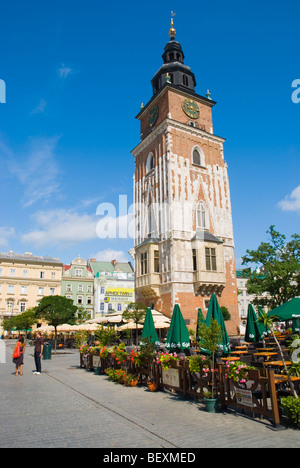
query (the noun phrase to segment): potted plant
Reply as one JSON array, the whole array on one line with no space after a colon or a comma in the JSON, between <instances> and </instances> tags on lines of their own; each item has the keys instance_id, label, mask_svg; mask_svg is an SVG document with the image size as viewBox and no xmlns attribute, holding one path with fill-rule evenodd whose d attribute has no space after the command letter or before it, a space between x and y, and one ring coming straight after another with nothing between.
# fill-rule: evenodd
<instances>
[{"instance_id":1,"label":"potted plant","mask_svg":"<svg viewBox=\"0 0 300 468\"><path fill-rule=\"evenodd\" d=\"M295 397L291 395L291 396L286 397L281 399L281 405L284 412L291 424L295 426L299 429L300 429L300 399Z\"/></svg>"},{"instance_id":2,"label":"potted plant","mask_svg":"<svg viewBox=\"0 0 300 468\"><path fill-rule=\"evenodd\" d=\"M125 350L125 345L124 343L120 343L118 346L115 346L113 347L112 358L113 356L116 360L117 364L119 364L124 363L126 359L128 354L127 353Z\"/></svg>"},{"instance_id":3,"label":"potted plant","mask_svg":"<svg viewBox=\"0 0 300 468\"><path fill-rule=\"evenodd\" d=\"M204 401L207 411L212 412L216 412L218 405L218 394L217 389L215 383L215 355L218 350L219 346L222 342L223 334L222 330L218 323L215 319L211 319L211 322L209 326L204 322L199 324L199 333L203 349L204 348L211 353L211 358L211 369L210 369L212 377L211 384L211 389L204 397Z\"/></svg>"},{"instance_id":4,"label":"potted plant","mask_svg":"<svg viewBox=\"0 0 300 468\"><path fill-rule=\"evenodd\" d=\"M153 379L149 379L151 380L148 380L147 384L149 391L154 392L156 392L158 389L158 383Z\"/></svg>"}]
</instances>

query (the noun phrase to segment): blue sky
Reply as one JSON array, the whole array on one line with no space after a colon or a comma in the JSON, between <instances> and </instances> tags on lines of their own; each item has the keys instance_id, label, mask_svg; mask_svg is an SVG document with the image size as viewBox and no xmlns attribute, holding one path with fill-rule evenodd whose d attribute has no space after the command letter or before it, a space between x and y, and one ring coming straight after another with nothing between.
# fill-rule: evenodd
<instances>
[{"instance_id":1,"label":"blue sky","mask_svg":"<svg viewBox=\"0 0 300 468\"><path fill-rule=\"evenodd\" d=\"M0 251L31 252L41 255L58 256L66 264L77 256L129 260L128 250L132 247L132 239L98 239L96 228L100 217L96 213L99 203L112 203L118 208L118 195L127 195L129 206L132 202L134 161L130 151L139 143L139 123L135 118L141 104L146 102L152 97L151 80L162 63L163 48L167 42L171 10L175 11L176 39L182 44L186 64L190 66L196 77L198 94L205 95L208 88L217 104L213 110L214 132L226 139L224 151L229 170L237 267L247 248L255 248L267 237L266 232L271 224L288 237L300 229L300 104L292 102L292 83L300 77L299 50L299 26L300 4L296 1L227 1L201 2L192 0L186 4L181 1L123 2L101 2L97 0L17 1L2 2L0 21L0 78L6 83L6 103L0 103ZM121 212L121 223L127 219Z\"/></svg>"}]
</instances>

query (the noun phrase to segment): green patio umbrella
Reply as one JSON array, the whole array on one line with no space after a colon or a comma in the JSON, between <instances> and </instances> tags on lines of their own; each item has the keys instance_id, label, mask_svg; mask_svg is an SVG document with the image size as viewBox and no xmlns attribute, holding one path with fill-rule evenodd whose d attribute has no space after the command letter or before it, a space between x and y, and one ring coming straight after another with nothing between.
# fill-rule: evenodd
<instances>
[{"instance_id":1,"label":"green patio umbrella","mask_svg":"<svg viewBox=\"0 0 300 468\"><path fill-rule=\"evenodd\" d=\"M245 336L245 341L248 342L259 342L264 336L264 332L263 328L259 322L253 306L254 305L250 304L248 306L248 314L246 327Z\"/></svg>"},{"instance_id":2,"label":"green patio umbrella","mask_svg":"<svg viewBox=\"0 0 300 468\"><path fill-rule=\"evenodd\" d=\"M152 314L150 307L148 307L147 310L145 318L143 330L141 338L141 344L143 344L143 338L149 338L152 344L159 345L159 341L158 336L156 331Z\"/></svg>"},{"instance_id":3,"label":"green patio umbrella","mask_svg":"<svg viewBox=\"0 0 300 468\"><path fill-rule=\"evenodd\" d=\"M184 350L191 348L190 347L189 333L185 322L182 315L179 305L175 304L174 308L171 322L165 345L168 350L172 352L176 351L178 352Z\"/></svg>"},{"instance_id":4,"label":"green patio umbrella","mask_svg":"<svg viewBox=\"0 0 300 468\"><path fill-rule=\"evenodd\" d=\"M217 300L217 298L215 294L214 293L211 297L210 301L207 315L206 319L206 323L209 327L212 319L216 320L221 328L223 335L222 344L221 342L220 346L223 351L223 354L226 355L231 354L231 348L229 339L224 320L222 312Z\"/></svg>"},{"instance_id":5,"label":"green patio umbrella","mask_svg":"<svg viewBox=\"0 0 300 468\"><path fill-rule=\"evenodd\" d=\"M268 316L271 316L276 317L281 321L285 321L289 320L298 319L300 318L300 298L294 298L277 307L268 312Z\"/></svg>"},{"instance_id":6,"label":"green patio umbrella","mask_svg":"<svg viewBox=\"0 0 300 468\"><path fill-rule=\"evenodd\" d=\"M300 330L299 323L299 319L297 318L295 319L293 319L292 324L292 333L299 334Z\"/></svg>"}]
</instances>

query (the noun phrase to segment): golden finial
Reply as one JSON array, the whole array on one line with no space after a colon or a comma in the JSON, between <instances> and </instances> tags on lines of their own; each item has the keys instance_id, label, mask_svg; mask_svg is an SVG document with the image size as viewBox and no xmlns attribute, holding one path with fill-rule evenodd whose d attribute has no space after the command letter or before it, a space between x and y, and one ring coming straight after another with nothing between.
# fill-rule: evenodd
<instances>
[{"instance_id":1,"label":"golden finial","mask_svg":"<svg viewBox=\"0 0 300 468\"><path fill-rule=\"evenodd\" d=\"M174 40L176 35L176 29L174 28L174 24L173 17L177 14L172 11L171 12L171 26L169 30L169 35L171 40Z\"/></svg>"}]
</instances>

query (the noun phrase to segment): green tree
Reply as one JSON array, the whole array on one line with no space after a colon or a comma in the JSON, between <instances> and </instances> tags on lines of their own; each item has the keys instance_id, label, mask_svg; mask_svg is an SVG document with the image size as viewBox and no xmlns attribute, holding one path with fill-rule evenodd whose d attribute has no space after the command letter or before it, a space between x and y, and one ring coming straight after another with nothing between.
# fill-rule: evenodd
<instances>
[{"instance_id":1,"label":"green tree","mask_svg":"<svg viewBox=\"0 0 300 468\"><path fill-rule=\"evenodd\" d=\"M231 320L231 315L227 307L226 306L222 306L220 307L223 315L224 321L228 321Z\"/></svg>"},{"instance_id":2,"label":"green tree","mask_svg":"<svg viewBox=\"0 0 300 468\"><path fill-rule=\"evenodd\" d=\"M36 315L36 308L30 308L24 312L14 317L13 316L13 321L14 325L17 330L25 330L26 332L30 330L34 324L38 323L38 319Z\"/></svg>"},{"instance_id":3,"label":"green tree","mask_svg":"<svg viewBox=\"0 0 300 468\"><path fill-rule=\"evenodd\" d=\"M55 354L57 347L57 326L67 323L71 325L75 324L76 320L76 316L77 308L73 303L73 301L62 296L44 296L36 310L37 317L42 318L50 325L54 327L55 331Z\"/></svg>"},{"instance_id":4,"label":"green tree","mask_svg":"<svg viewBox=\"0 0 300 468\"><path fill-rule=\"evenodd\" d=\"M218 350L219 346L222 342L223 338L223 333L221 328L218 323L216 319L211 319L211 322L209 326L204 322L199 324L199 334L201 341L201 347L202 347L210 352L212 357L212 369L216 368L215 367L215 354ZM215 379L214 372L212 372L212 398L214 398Z\"/></svg>"},{"instance_id":5,"label":"green tree","mask_svg":"<svg viewBox=\"0 0 300 468\"><path fill-rule=\"evenodd\" d=\"M84 307L81 306L77 308L76 317L76 321L78 324L82 324L86 322L90 319L91 319L91 315L89 311L85 310Z\"/></svg>"},{"instance_id":6,"label":"green tree","mask_svg":"<svg viewBox=\"0 0 300 468\"><path fill-rule=\"evenodd\" d=\"M136 325L136 345L138 345L138 324L142 324L144 322L147 308L144 304L140 303L130 303L127 308L123 313L122 316L124 320L133 321Z\"/></svg>"},{"instance_id":7,"label":"green tree","mask_svg":"<svg viewBox=\"0 0 300 468\"><path fill-rule=\"evenodd\" d=\"M262 268L260 273L253 271L250 275L247 284L248 293L256 296L253 302L256 305L267 306L270 310L295 297L300 295L300 236L297 234L293 234L289 242L286 241L286 236L276 231L273 224L267 232L270 236L270 241L261 243L257 250L247 250L243 260L243 264L252 264Z\"/></svg>"},{"instance_id":8,"label":"green tree","mask_svg":"<svg viewBox=\"0 0 300 468\"><path fill-rule=\"evenodd\" d=\"M274 322L278 321L278 318L275 316L268 316L268 315L265 311L261 311L258 319L261 324L262 322L264 326L269 329L275 341L280 353L284 368L284 372L286 373L291 390L293 393L295 398L298 398L298 396L293 383L292 381L289 373L281 346L274 332L274 330L273 326Z\"/></svg>"}]
</instances>

